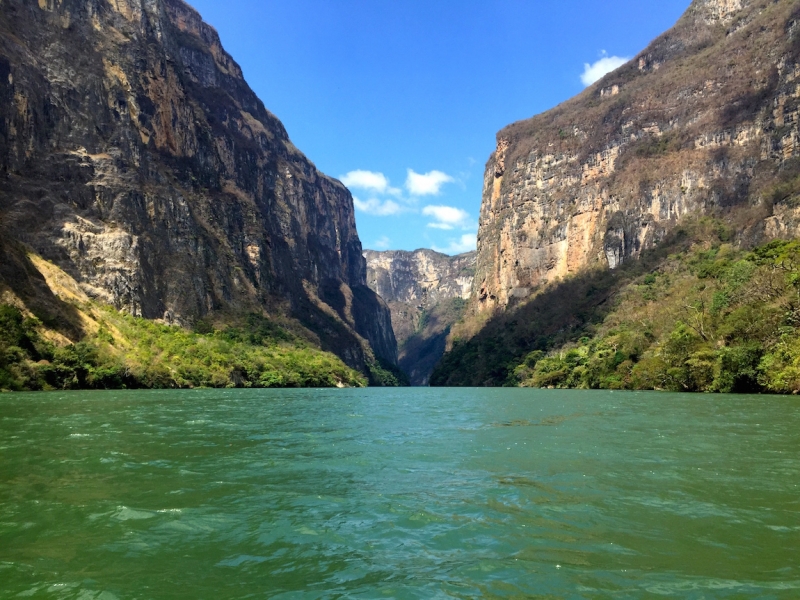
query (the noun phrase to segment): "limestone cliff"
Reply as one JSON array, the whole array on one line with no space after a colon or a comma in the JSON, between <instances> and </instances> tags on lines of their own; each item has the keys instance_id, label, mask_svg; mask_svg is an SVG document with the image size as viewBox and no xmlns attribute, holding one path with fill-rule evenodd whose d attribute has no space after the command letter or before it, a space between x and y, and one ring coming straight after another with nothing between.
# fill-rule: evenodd
<instances>
[{"instance_id":1,"label":"limestone cliff","mask_svg":"<svg viewBox=\"0 0 800 600\"><path fill-rule=\"evenodd\" d=\"M319 334L323 346L342 356L349 365L363 369L372 351L387 362L396 364L396 345L387 308L366 285L366 267L356 230L351 196L341 183L325 176L293 146L283 126L249 89L236 62L225 52L215 31L183 0L1 0L0 5L0 249L4 292L35 304L42 285L24 255L31 249L69 273L89 296L136 315L184 325L215 311L286 310Z\"/></svg>"},{"instance_id":2,"label":"limestone cliff","mask_svg":"<svg viewBox=\"0 0 800 600\"><path fill-rule=\"evenodd\" d=\"M400 251L389 251L381 252L366 250L364 254L367 260L368 285L387 302L391 310L392 322L400 350L399 360L401 368L408 374L412 385L427 385L433 368L444 353L447 336L453 323L461 316L465 302L469 298L473 280L475 251L452 257L425 249L412 252Z\"/></svg>"},{"instance_id":3,"label":"limestone cliff","mask_svg":"<svg viewBox=\"0 0 800 600\"><path fill-rule=\"evenodd\" d=\"M800 177L800 8L795 0L695 0L674 28L655 40L644 52L573 99L548 112L505 128L497 135L497 148L487 164L480 222L473 311L487 314L533 296L543 285L595 266L615 268L658 243L681 218L690 213L715 215L733 223L739 242L796 234L800 215L797 200L782 192Z\"/></svg>"}]
</instances>

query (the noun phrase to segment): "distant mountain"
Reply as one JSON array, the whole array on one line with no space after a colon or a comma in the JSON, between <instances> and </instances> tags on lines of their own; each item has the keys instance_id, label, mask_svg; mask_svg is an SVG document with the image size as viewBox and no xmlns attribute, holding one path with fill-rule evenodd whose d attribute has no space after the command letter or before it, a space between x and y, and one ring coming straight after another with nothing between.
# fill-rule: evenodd
<instances>
[{"instance_id":1,"label":"distant mountain","mask_svg":"<svg viewBox=\"0 0 800 600\"><path fill-rule=\"evenodd\" d=\"M391 310L393 328L400 348L399 362L402 370L408 374L412 385L422 386L428 384L430 374L444 352L446 339L452 325L461 317L472 286L476 254L472 252L452 257L422 248L413 252L399 251L365 251L368 272L367 279L369 286L387 302Z\"/></svg>"},{"instance_id":2,"label":"distant mountain","mask_svg":"<svg viewBox=\"0 0 800 600\"><path fill-rule=\"evenodd\" d=\"M3 0L0 10L0 290L3 300L31 310L47 322L61 322L67 314L27 255L32 252L57 265L77 281L83 294L134 315L188 326L212 314L253 312L286 313L315 333L322 348L335 352L349 365L366 373L377 358L391 367L398 359L388 308L366 285L366 266L356 229L352 197L342 184L324 175L291 143L285 129L248 87L236 62L223 50L216 32L182 0ZM81 324L60 325L70 340L81 337Z\"/></svg>"}]
</instances>

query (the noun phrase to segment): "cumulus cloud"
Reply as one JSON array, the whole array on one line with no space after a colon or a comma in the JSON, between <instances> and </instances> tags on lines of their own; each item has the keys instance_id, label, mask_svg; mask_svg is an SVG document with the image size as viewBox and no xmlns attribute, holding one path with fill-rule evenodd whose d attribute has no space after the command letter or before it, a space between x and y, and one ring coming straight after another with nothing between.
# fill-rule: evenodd
<instances>
[{"instance_id":1,"label":"cumulus cloud","mask_svg":"<svg viewBox=\"0 0 800 600\"><path fill-rule=\"evenodd\" d=\"M477 234L471 233L460 236L460 238L450 238L448 246L443 248L435 246L432 248L435 250L447 254L459 254L475 250L477 246Z\"/></svg>"},{"instance_id":2,"label":"cumulus cloud","mask_svg":"<svg viewBox=\"0 0 800 600\"><path fill-rule=\"evenodd\" d=\"M408 174L406 182L406 188L412 196L417 196L438 195L443 185L447 183L451 183L455 181L452 177L443 172L435 170L425 174L421 174L417 173L411 169L408 169Z\"/></svg>"},{"instance_id":3,"label":"cumulus cloud","mask_svg":"<svg viewBox=\"0 0 800 600\"><path fill-rule=\"evenodd\" d=\"M584 72L581 76L582 83L587 87L594 83L607 74L615 70L629 61L631 58L614 56L607 56L605 51L603 51L603 56L596 62L592 64L584 63Z\"/></svg>"},{"instance_id":4,"label":"cumulus cloud","mask_svg":"<svg viewBox=\"0 0 800 600\"><path fill-rule=\"evenodd\" d=\"M388 249L391 244L391 240L385 235L380 238L374 242L373 247L377 249Z\"/></svg>"},{"instance_id":5,"label":"cumulus cloud","mask_svg":"<svg viewBox=\"0 0 800 600\"><path fill-rule=\"evenodd\" d=\"M401 193L401 190L391 187L388 178L382 173L363 170L349 171L346 175L341 176L340 179L347 188L364 190L378 194L386 194L397 195Z\"/></svg>"},{"instance_id":6,"label":"cumulus cloud","mask_svg":"<svg viewBox=\"0 0 800 600\"><path fill-rule=\"evenodd\" d=\"M454 207L439 205L430 205L423 208L422 213L425 216L431 217L435 220L427 225L428 227L445 230L452 230L458 227L462 228L466 228L470 226L470 218L468 213L461 209Z\"/></svg>"},{"instance_id":7,"label":"cumulus cloud","mask_svg":"<svg viewBox=\"0 0 800 600\"><path fill-rule=\"evenodd\" d=\"M373 216L392 216L403 212L403 207L391 200L382 201L374 198L364 201L354 196L353 200L355 208L360 211Z\"/></svg>"}]
</instances>

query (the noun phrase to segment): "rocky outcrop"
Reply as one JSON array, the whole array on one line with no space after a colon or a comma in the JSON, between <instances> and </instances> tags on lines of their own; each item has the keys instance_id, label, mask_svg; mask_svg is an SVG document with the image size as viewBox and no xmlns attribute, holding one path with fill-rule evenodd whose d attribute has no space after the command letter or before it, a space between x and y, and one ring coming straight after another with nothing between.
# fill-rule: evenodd
<instances>
[{"instance_id":1,"label":"rocky outcrop","mask_svg":"<svg viewBox=\"0 0 800 600\"><path fill-rule=\"evenodd\" d=\"M427 385L433 368L444 353L447 337L451 327L461 316L472 287L476 254L472 252L451 257L428 249L412 251L365 251L368 273L367 279L369 287L382 297L390 306L393 326L400 350L399 360L400 366L408 375L412 385Z\"/></svg>"},{"instance_id":2,"label":"rocky outcrop","mask_svg":"<svg viewBox=\"0 0 800 600\"><path fill-rule=\"evenodd\" d=\"M481 212L473 311L489 313L532 297L546 284L596 266L613 269L657 244L685 214L704 214L724 218L733 225L740 242L798 233L798 203L783 191L800 177L800 9L795 1L695 0L676 26L653 42L644 52L573 99L548 112L505 128L497 136L497 148L487 164Z\"/></svg>"},{"instance_id":3,"label":"rocky outcrop","mask_svg":"<svg viewBox=\"0 0 800 600\"><path fill-rule=\"evenodd\" d=\"M366 286L366 267L356 230L352 198L342 184L322 174L293 146L285 130L248 87L236 62L224 51L215 32L182 0L1 0L0 15L0 233L19 267L15 272L25 272L25 247L53 262L77 280L86 294L135 315L183 325L217 311L286 310L318 334L324 347L337 353L350 365L364 370L372 352L387 362L396 363L396 346L387 306ZM17 281L9 275L2 283L13 293Z\"/></svg>"},{"instance_id":4,"label":"rocky outcrop","mask_svg":"<svg viewBox=\"0 0 800 600\"><path fill-rule=\"evenodd\" d=\"M443 301L455 298L468 299L471 292L476 254L472 252L451 257L428 249L420 249L413 252L403 251L381 251L365 250L364 255L367 261L367 280L369 287L390 305L408 306L408 311L392 310L393 329L400 345L417 329L420 313Z\"/></svg>"}]
</instances>

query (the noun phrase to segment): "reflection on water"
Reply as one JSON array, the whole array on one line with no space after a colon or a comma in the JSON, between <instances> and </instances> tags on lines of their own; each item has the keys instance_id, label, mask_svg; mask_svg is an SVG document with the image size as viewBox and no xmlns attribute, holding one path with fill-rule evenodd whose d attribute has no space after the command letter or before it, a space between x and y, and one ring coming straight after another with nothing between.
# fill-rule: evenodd
<instances>
[{"instance_id":1,"label":"reflection on water","mask_svg":"<svg viewBox=\"0 0 800 600\"><path fill-rule=\"evenodd\" d=\"M0 598L130 599L139 598L602 598L619 597L740 598L799 598L800 590L800 404L796 398L520 390L410 390L126 392L10 395L0 396Z\"/></svg>"}]
</instances>

